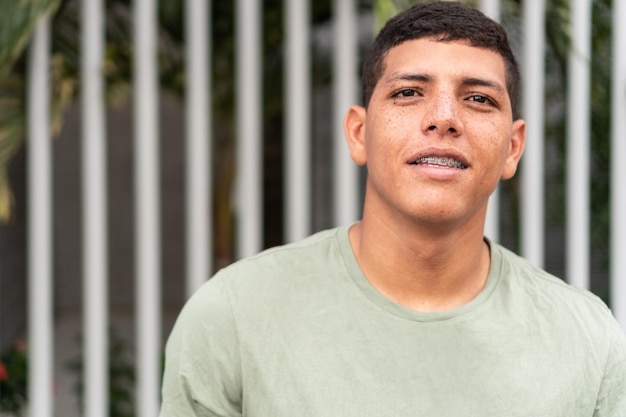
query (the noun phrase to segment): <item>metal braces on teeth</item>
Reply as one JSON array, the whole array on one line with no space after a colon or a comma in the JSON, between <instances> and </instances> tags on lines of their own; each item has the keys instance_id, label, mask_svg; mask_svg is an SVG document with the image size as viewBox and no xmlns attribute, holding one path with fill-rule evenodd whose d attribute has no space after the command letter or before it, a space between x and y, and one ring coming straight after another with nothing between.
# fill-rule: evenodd
<instances>
[{"instance_id":1,"label":"metal braces on teeth","mask_svg":"<svg viewBox=\"0 0 626 417\"><path fill-rule=\"evenodd\" d=\"M433 164L441 166L447 166L460 169L465 169L465 166L461 163L453 159L449 159L444 157L439 158L433 156L429 157L421 157L417 163L424 164Z\"/></svg>"}]
</instances>

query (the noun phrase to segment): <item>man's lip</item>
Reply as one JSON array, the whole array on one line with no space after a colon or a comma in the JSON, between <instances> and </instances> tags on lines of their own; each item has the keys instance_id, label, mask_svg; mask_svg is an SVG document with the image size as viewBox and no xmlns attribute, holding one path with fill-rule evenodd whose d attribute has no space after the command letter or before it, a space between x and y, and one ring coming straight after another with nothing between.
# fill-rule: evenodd
<instances>
[{"instance_id":1,"label":"man's lip","mask_svg":"<svg viewBox=\"0 0 626 417\"><path fill-rule=\"evenodd\" d=\"M451 158L463 164L467 168L471 167L470 166L468 159L460 152L454 149L428 148L419 151L412 156L407 160L407 164L412 164L424 157Z\"/></svg>"}]
</instances>

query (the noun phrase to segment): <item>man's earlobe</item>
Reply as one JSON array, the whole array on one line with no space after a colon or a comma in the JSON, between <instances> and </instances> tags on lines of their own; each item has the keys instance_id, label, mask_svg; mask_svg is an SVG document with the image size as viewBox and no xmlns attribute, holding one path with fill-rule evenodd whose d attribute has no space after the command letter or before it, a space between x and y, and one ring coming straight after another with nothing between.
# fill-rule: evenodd
<instances>
[{"instance_id":1,"label":"man's earlobe","mask_svg":"<svg viewBox=\"0 0 626 417\"><path fill-rule=\"evenodd\" d=\"M365 142L365 131L366 109L361 106L354 105L350 107L344 119L344 131L352 160L359 165L365 165L366 161Z\"/></svg>"},{"instance_id":2,"label":"man's earlobe","mask_svg":"<svg viewBox=\"0 0 626 417\"><path fill-rule=\"evenodd\" d=\"M513 122L512 134L509 146L509 150L503 169L501 178L504 180L512 178L516 171L524 150L526 137L526 124L524 120L518 119Z\"/></svg>"}]
</instances>

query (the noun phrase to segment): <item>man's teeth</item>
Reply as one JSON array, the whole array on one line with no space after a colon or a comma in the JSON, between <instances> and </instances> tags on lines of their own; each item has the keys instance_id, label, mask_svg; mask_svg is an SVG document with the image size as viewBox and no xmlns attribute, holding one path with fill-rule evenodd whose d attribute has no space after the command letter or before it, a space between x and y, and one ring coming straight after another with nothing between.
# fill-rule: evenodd
<instances>
[{"instance_id":1,"label":"man's teeth","mask_svg":"<svg viewBox=\"0 0 626 417\"><path fill-rule=\"evenodd\" d=\"M466 166L452 158L442 157L437 157L431 156L429 157L422 157L415 161L416 164L433 165L440 166L444 166L461 169L465 169Z\"/></svg>"}]
</instances>

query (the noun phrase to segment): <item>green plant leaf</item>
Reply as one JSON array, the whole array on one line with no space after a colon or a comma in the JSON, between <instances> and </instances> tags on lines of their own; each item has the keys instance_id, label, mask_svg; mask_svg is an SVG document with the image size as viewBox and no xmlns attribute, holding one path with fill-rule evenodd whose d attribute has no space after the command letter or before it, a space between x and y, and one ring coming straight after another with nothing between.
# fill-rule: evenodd
<instances>
[{"instance_id":1,"label":"green plant leaf","mask_svg":"<svg viewBox=\"0 0 626 417\"><path fill-rule=\"evenodd\" d=\"M5 76L11 69L16 60L20 57L31 36L34 27L39 17L48 12L54 13L60 4L60 0L0 0L0 37L0 77Z\"/></svg>"}]
</instances>

